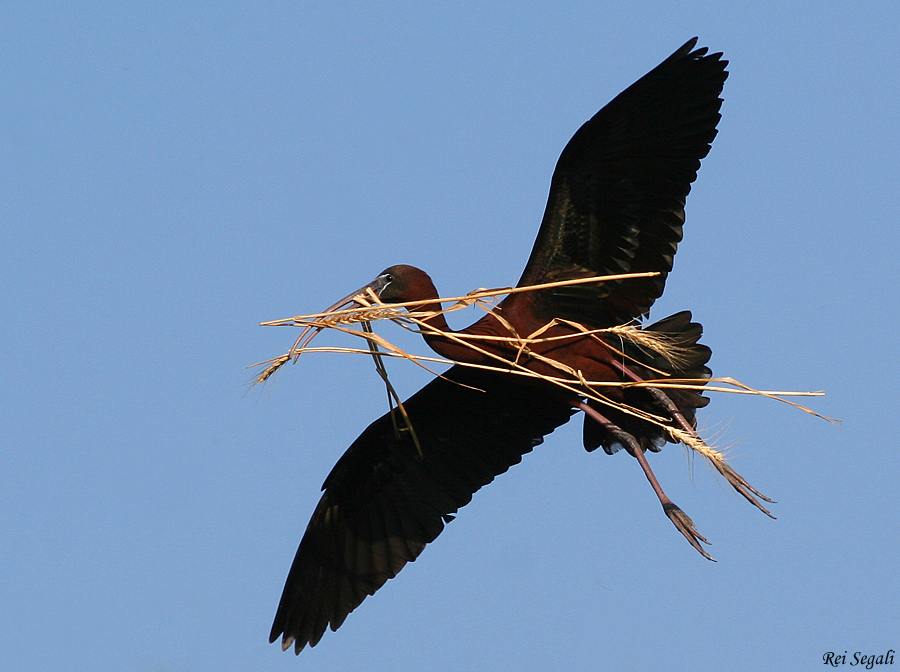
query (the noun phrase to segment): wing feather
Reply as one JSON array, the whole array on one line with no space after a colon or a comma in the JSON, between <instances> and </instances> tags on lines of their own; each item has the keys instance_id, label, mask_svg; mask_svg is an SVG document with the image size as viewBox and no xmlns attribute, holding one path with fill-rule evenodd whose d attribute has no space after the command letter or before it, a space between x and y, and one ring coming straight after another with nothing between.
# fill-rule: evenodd
<instances>
[{"instance_id":1,"label":"wing feather","mask_svg":"<svg viewBox=\"0 0 900 672\"><path fill-rule=\"evenodd\" d=\"M422 460L407 431L396 435L389 414L371 424L343 455L325 481L323 495L304 534L288 576L269 640L282 637L284 649L292 645L298 653L307 645L316 645L328 626L336 630L351 611L420 554L427 544L435 539L456 511L471 500L472 494L522 458L549 433L569 419L573 411L552 387L535 386L508 376L456 366L404 402L425 455Z\"/></svg>"},{"instance_id":2,"label":"wing feather","mask_svg":"<svg viewBox=\"0 0 900 672\"><path fill-rule=\"evenodd\" d=\"M719 97L727 74L722 54L708 54L705 48L695 49L695 37L604 107L577 131L561 154L551 181L549 197L539 234L518 286L625 272L661 272L657 278L622 281L596 286L582 285L538 292L532 301L533 309L543 319L562 317L604 327L644 316L662 292L682 235L685 199L714 138L722 101Z\"/></svg>"}]
</instances>

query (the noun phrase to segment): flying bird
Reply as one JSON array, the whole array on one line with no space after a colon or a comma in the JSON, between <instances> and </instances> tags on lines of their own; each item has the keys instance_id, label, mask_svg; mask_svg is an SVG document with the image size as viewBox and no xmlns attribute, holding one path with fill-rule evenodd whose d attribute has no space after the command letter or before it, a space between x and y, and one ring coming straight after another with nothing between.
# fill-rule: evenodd
<instances>
[{"instance_id":1,"label":"flying bird","mask_svg":"<svg viewBox=\"0 0 900 672\"><path fill-rule=\"evenodd\" d=\"M575 133L563 150L552 177L547 205L532 253L516 287L626 273L657 273L652 277L558 286L510 294L469 328L453 333L440 312L425 319L425 340L439 355L458 362L497 366L498 357L515 361L540 375L560 376L559 363L593 381L631 383L668 377L695 383L695 389L624 386L603 388L607 404L542 380L456 364L403 403L414 433L398 431L390 413L371 423L340 459L323 484L324 493L311 518L290 569L270 635L271 643L281 636L283 649L316 646L328 627L335 631L352 611L423 551L474 493L517 462L578 411L583 412L583 443L588 452L602 447L608 454L623 448L638 460L670 520L695 549L711 560L691 519L667 497L650 468L644 453L696 436L695 411L709 402L700 392L711 373L707 365L712 351L698 342L703 329L686 310L640 329L648 334L664 336L680 355L670 359L620 338L586 335L572 324L595 328L640 323L662 291L683 231L685 199L716 134L728 61L697 46L695 37L607 104ZM399 264L382 271L373 282L335 305L338 309L369 289L384 303L420 302L418 310L441 310L438 291L424 270ZM547 339L519 353L504 337L541 331ZM734 488L766 513L754 496L768 500L733 472L723 473ZM462 335L480 338L477 350L459 342Z\"/></svg>"}]
</instances>

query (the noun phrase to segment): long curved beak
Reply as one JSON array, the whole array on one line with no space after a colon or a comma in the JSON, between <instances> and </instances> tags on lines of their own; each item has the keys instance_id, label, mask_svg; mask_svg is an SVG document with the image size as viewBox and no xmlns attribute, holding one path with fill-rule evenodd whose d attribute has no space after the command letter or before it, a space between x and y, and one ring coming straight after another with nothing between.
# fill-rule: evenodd
<instances>
[{"instance_id":1,"label":"long curved beak","mask_svg":"<svg viewBox=\"0 0 900 672\"><path fill-rule=\"evenodd\" d=\"M388 283L384 276L380 275L376 279L344 297L328 308L320 312L325 313L339 310L353 305L362 306L362 304L354 300L358 297L367 295L370 289L376 296L380 296L381 292ZM322 329L322 327L307 326L296 340L291 351L297 351L307 346L310 342ZM295 352L293 360L296 361L299 356L299 352Z\"/></svg>"},{"instance_id":2,"label":"long curved beak","mask_svg":"<svg viewBox=\"0 0 900 672\"><path fill-rule=\"evenodd\" d=\"M344 297L333 305L322 312L330 312L338 310L355 303L358 307L363 305L354 300L358 297L367 295L370 289L375 295L380 297L381 292L389 282L383 275L379 275L377 278Z\"/></svg>"}]
</instances>

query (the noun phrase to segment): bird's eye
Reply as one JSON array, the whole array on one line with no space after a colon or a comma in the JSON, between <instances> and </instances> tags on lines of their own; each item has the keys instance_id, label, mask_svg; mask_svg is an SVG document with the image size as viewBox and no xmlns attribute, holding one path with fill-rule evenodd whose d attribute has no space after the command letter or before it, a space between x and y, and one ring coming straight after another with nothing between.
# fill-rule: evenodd
<instances>
[{"instance_id":1,"label":"bird's eye","mask_svg":"<svg viewBox=\"0 0 900 672\"><path fill-rule=\"evenodd\" d=\"M385 274L383 277L387 283L393 282L394 279L392 275L390 274Z\"/></svg>"}]
</instances>

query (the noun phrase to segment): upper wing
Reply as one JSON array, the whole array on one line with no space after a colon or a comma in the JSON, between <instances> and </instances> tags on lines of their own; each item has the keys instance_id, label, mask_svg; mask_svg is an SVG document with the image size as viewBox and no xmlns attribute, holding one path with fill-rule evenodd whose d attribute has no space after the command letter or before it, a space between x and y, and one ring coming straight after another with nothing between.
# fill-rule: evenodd
<instances>
[{"instance_id":1,"label":"upper wing","mask_svg":"<svg viewBox=\"0 0 900 672\"><path fill-rule=\"evenodd\" d=\"M685 199L715 136L727 63L719 54L707 55L707 48L695 49L696 37L606 105L577 131L561 154L552 178L548 202L537 240L518 286L531 285L565 279L632 272L659 271L659 277L606 283L599 285L579 285L537 292L530 300L534 310L544 318L565 317L600 326L621 324L645 314L661 293L682 233Z\"/></svg>"},{"instance_id":2,"label":"upper wing","mask_svg":"<svg viewBox=\"0 0 900 672\"><path fill-rule=\"evenodd\" d=\"M335 631L351 611L420 554L425 545L436 538L458 509L469 502L473 493L518 461L548 434L568 420L574 411L553 389L519 381L513 377L457 366L419 391L404 404L420 443L422 459L407 430L396 433L389 413L372 423L342 456L324 483L324 492L303 537L288 576L270 635L270 642L282 636L285 650L293 643L297 654L308 644L316 645L329 624Z\"/></svg>"}]
</instances>

